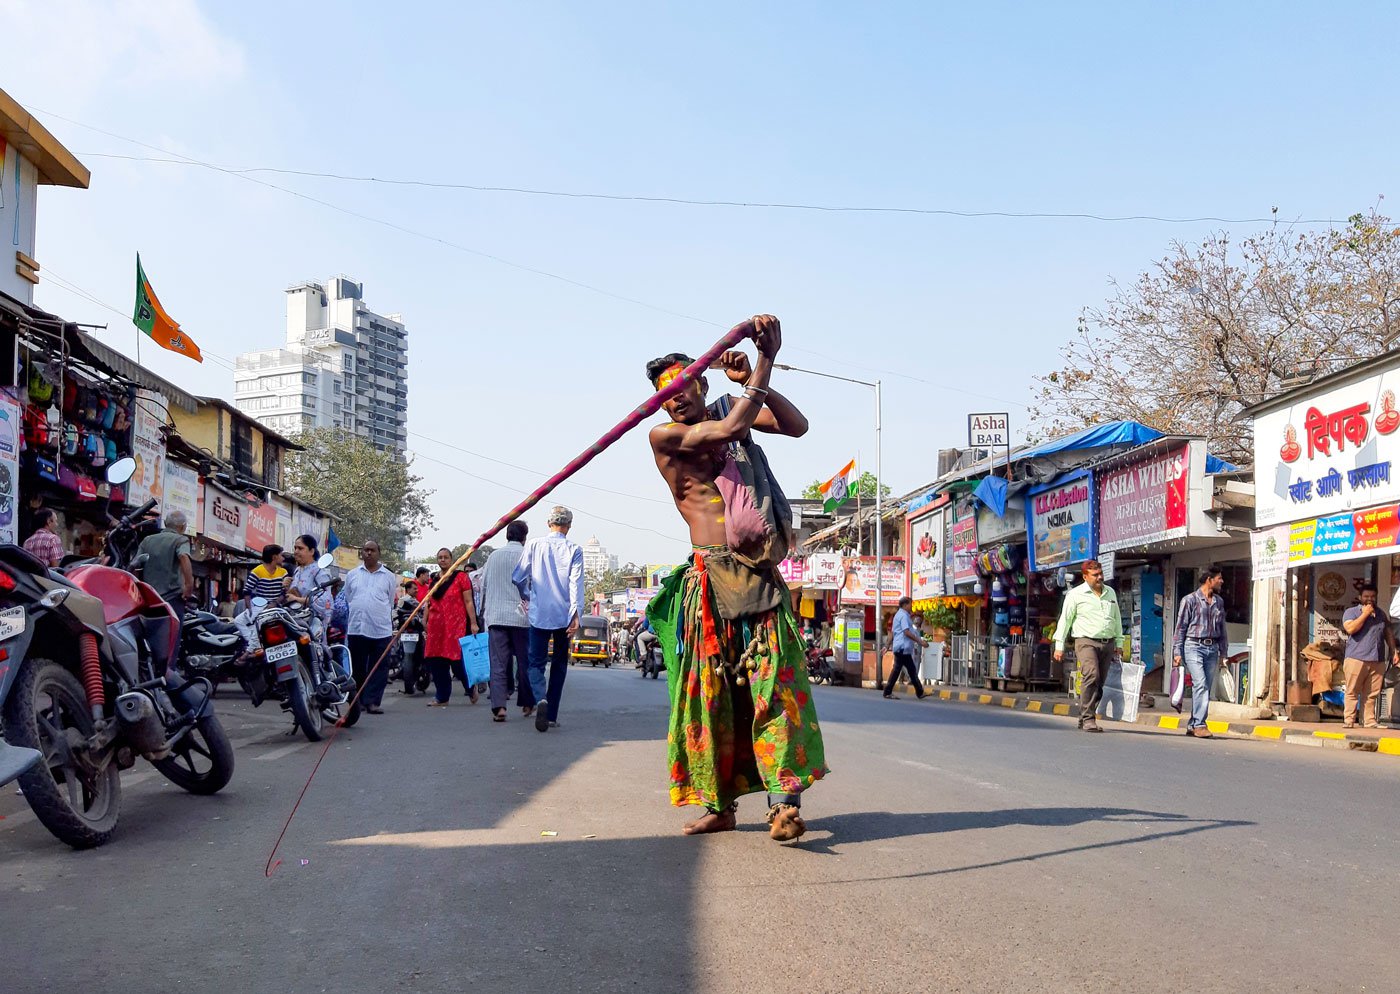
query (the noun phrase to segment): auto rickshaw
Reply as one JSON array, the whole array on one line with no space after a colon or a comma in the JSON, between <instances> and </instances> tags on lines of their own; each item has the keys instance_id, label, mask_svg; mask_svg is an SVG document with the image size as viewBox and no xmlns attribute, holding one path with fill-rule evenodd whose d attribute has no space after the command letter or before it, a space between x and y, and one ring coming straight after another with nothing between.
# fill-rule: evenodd
<instances>
[{"instance_id":1,"label":"auto rickshaw","mask_svg":"<svg viewBox=\"0 0 1400 994\"><path fill-rule=\"evenodd\" d=\"M595 666L601 661L606 668L611 666L611 653L609 643L609 621L604 617L592 615L583 615L580 619L579 627L570 644L570 658L571 664L586 660Z\"/></svg>"}]
</instances>

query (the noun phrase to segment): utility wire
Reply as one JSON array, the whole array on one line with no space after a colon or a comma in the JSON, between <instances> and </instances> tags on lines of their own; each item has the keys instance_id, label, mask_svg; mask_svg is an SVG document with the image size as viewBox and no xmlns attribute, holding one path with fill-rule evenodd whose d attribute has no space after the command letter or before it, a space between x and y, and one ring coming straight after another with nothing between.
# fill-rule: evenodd
<instances>
[{"instance_id":1,"label":"utility wire","mask_svg":"<svg viewBox=\"0 0 1400 994\"><path fill-rule=\"evenodd\" d=\"M234 167L204 162L185 157L173 158L84 151L81 156L184 165L198 165L237 175L262 173L358 183L544 197L691 206L835 213L920 215L976 219L987 218L1053 220L1086 220L1111 223L1126 222L1151 222L1171 224L1219 223L1224 224L1270 224L1278 219L1274 217L1227 217L1207 215L1188 217L1178 217L1147 214L1103 215L1087 212L984 210L964 210L903 206L818 204L795 202L691 198L672 196L573 191L428 180L391 178L264 166ZM1307 224L1334 224L1336 219L1300 219L1292 223Z\"/></svg>"}]
</instances>

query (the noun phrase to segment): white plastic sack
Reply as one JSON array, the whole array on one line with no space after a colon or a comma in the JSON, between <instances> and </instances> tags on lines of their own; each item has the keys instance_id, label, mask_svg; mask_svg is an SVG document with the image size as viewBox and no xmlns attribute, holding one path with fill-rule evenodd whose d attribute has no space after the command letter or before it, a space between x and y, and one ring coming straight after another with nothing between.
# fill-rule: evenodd
<instances>
[{"instance_id":1,"label":"white plastic sack","mask_svg":"<svg viewBox=\"0 0 1400 994\"><path fill-rule=\"evenodd\" d=\"M1137 715L1145 667L1139 663L1117 661L1111 665L1103 687L1103 695L1097 710L1099 715L1112 720L1128 722L1135 722Z\"/></svg>"}]
</instances>

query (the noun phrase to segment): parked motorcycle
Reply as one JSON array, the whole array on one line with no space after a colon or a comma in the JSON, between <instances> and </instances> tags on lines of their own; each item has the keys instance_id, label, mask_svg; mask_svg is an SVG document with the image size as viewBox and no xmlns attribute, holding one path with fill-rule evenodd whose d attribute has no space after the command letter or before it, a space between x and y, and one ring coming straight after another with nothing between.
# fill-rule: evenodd
<instances>
[{"instance_id":1,"label":"parked motorcycle","mask_svg":"<svg viewBox=\"0 0 1400 994\"><path fill-rule=\"evenodd\" d=\"M248 663L238 670L239 679L255 707L269 699L276 699L283 709L289 711L307 739L314 742L322 739L326 721L352 726L360 719L360 705L354 702L356 687L346 659L339 660L322 640L314 636L311 611L305 607L271 605L262 598L253 598L253 624L259 644L247 653ZM324 570L333 564L335 558L327 553L317 563Z\"/></svg>"},{"instance_id":2,"label":"parked motorcycle","mask_svg":"<svg viewBox=\"0 0 1400 994\"><path fill-rule=\"evenodd\" d=\"M169 684L166 675L177 651L177 620L173 611L153 588L121 569L90 563L55 572L17 546L0 544L0 714L7 746L20 750L17 761L10 747L0 752L0 783L34 751L42 757L18 777L23 795L42 825L73 848L89 848L109 841L117 826L121 804L120 772L145 757L170 781L193 794L214 794L230 781L234 766L233 749L212 707L212 684L203 678ZM131 538L154 506L153 500L115 523L105 550L112 562L130 561ZM124 484L135 470L134 459L113 461L107 473L110 483Z\"/></svg>"},{"instance_id":3,"label":"parked motorcycle","mask_svg":"<svg viewBox=\"0 0 1400 994\"><path fill-rule=\"evenodd\" d=\"M247 642L237 626L209 612L201 611L186 612L181 629L182 667L187 677L200 676L208 678L216 687L222 678L237 678L239 664L247 648Z\"/></svg>"},{"instance_id":4,"label":"parked motorcycle","mask_svg":"<svg viewBox=\"0 0 1400 994\"><path fill-rule=\"evenodd\" d=\"M837 670L834 666L834 654L831 648L822 648L812 645L806 651L806 660L809 680L814 686L825 682L829 685L844 684L844 673Z\"/></svg>"},{"instance_id":5,"label":"parked motorcycle","mask_svg":"<svg viewBox=\"0 0 1400 994\"><path fill-rule=\"evenodd\" d=\"M408 695L426 691L432 679L423 654L424 621L421 613L404 627L419 604L416 598L409 595L402 598L396 608L393 622L395 630L404 632L391 648L390 670L389 675L391 679L403 679L403 693Z\"/></svg>"}]
</instances>

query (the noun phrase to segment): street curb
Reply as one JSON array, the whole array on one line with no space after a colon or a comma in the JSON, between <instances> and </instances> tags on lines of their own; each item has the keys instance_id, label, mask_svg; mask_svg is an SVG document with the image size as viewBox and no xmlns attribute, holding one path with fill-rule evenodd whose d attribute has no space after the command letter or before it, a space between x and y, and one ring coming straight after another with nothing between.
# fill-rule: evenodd
<instances>
[{"instance_id":1,"label":"street curb","mask_svg":"<svg viewBox=\"0 0 1400 994\"><path fill-rule=\"evenodd\" d=\"M1313 747L1340 749L1400 757L1400 733L1376 738L1350 735L1344 732L1291 730L1284 724L1260 725L1213 720L1207 720L1207 727L1214 735L1257 739ZM1078 703L1054 703L1021 696L978 690L962 691L943 688L927 688L925 693L946 702L969 703L1064 717L1078 717L1080 709ZM1171 730L1184 730L1189 719L1187 715L1164 715L1150 712L1139 712L1135 725ZM913 696L911 691L901 686L895 693Z\"/></svg>"}]
</instances>

